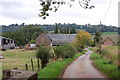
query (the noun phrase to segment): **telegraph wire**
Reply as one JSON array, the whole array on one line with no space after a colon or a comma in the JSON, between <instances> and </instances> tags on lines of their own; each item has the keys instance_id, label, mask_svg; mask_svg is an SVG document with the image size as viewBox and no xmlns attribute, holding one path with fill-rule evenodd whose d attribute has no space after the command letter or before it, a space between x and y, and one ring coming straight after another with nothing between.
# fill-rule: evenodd
<instances>
[{"instance_id":1,"label":"telegraph wire","mask_svg":"<svg viewBox=\"0 0 120 80\"><path fill-rule=\"evenodd\" d=\"M112 4L112 0L111 0L108 7L104 16L102 20L101 21L102 23L103 21L106 17L110 8L111 4Z\"/></svg>"}]
</instances>

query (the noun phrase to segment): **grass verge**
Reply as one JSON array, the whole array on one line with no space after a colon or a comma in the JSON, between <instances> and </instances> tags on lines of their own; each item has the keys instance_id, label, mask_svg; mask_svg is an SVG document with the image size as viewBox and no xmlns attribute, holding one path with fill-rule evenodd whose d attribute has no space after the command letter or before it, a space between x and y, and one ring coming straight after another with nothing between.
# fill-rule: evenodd
<instances>
[{"instance_id":1,"label":"grass verge","mask_svg":"<svg viewBox=\"0 0 120 80\"><path fill-rule=\"evenodd\" d=\"M0 60L0 80L2 79L2 60Z\"/></svg>"},{"instance_id":2,"label":"grass verge","mask_svg":"<svg viewBox=\"0 0 120 80\"><path fill-rule=\"evenodd\" d=\"M78 57L82 55L84 53L80 53L78 54L74 54L76 55L72 58L64 59L61 61L57 61L50 64L45 67L45 68L38 72L38 78L41 80L45 78L48 78L52 80L56 80L56 78L57 78L62 74L64 70L68 65L69 64L73 61Z\"/></svg>"},{"instance_id":3,"label":"grass verge","mask_svg":"<svg viewBox=\"0 0 120 80\"><path fill-rule=\"evenodd\" d=\"M97 69L101 71L101 72L110 78L116 78L116 79L120 78L120 76L119 78L120 74L118 74L118 70L119 70L117 65L113 64L112 63L110 60L104 59L101 57L102 56L96 53L92 53L90 57L91 60L92 58L93 63Z\"/></svg>"}]
</instances>

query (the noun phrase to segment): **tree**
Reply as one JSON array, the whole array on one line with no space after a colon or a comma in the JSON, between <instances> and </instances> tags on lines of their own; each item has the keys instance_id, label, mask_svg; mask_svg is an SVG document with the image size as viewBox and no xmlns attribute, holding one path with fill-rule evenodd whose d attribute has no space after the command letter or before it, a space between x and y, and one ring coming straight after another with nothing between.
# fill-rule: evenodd
<instances>
[{"instance_id":1,"label":"tree","mask_svg":"<svg viewBox=\"0 0 120 80\"><path fill-rule=\"evenodd\" d=\"M4 32L3 35L5 37L10 38L16 41L15 42L15 43L20 46L22 46L29 42L33 39L34 40L37 38L40 33L42 33L42 32L41 28L36 26L30 25L26 26L23 26L22 29L21 27L19 31L18 31Z\"/></svg>"},{"instance_id":2,"label":"tree","mask_svg":"<svg viewBox=\"0 0 120 80\"><path fill-rule=\"evenodd\" d=\"M99 40L103 39L101 37L101 33L100 32L96 32L95 34L94 41L96 44L96 45L100 44L101 41Z\"/></svg>"},{"instance_id":3,"label":"tree","mask_svg":"<svg viewBox=\"0 0 120 80\"><path fill-rule=\"evenodd\" d=\"M72 28L70 32L70 34L75 34L76 32L75 28Z\"/></svg>"},{"instance_id":4,"label":"tree","mask_svg":"<svg viewBox=\"0 0 120 80\"><path fill-rule=\"evenodd\" d=\"M99 46L98 52L101 54L101 50L102 46L101 48L102 41L101 32L97 32L95 33L94 42L97 43L95 44Z\"/></svg>"},{"instance_id":5,"label":"tree","mask_svg":"<svg viewBox=\"0 0 120 80\"><path fill-rule=\"evenodd\" d=\"M85 31L79 31L76 36L75 45L75 46L83 48L86 47L84 46L90 44L88 43L90 40L92 36L91 35L91 34Z\"/></svg>"},{"instance_id":6,"label":"tree","mask_svg":"<svg viewBox=\"0 0 120 80\"><path fill-rule=\"evenodd\" d=\"M65 51L64 52L63 57L66 58L73 58L76 53L77 53L76 49L73 45L69 44L65 44L61 46L63 46L63 49L61 49Z\"/></svg>"},{"instance_id":7,"label":"tree","mask_svg":"<svg viewBox=\"0 0 120 80\"><path fill-rule=\"evenodd\" d=\"M72 3L77 1L75 0L69 0L71 1L65 0L40 0L40 4L42 8L40 10L39 16L43 18L44 19L46 19L47 16L49 16L49 11L53 11L56 12L59 8L60 6L68 4L71 8L73 5ZM85 9L91 9L95 7L93 5L89 5L90 0L79 0L78 2L81 7ZM68 1L68 2L67 3L67 1Z\"/></svg>"},{"instance_id":8,"label":"tree","mask_svg":"<svg viewBox=\"0 0 120 80\"><path fill-rule=\"evenodd\" d=\"M54 32L56 34L58 34L58 27L56 25Z\"/></svg>"},{"instance_id":9,"label":"tree","mask_svg":"<svg viewBox=\"0 0 120 80\"><path fill-rule=\"evenodd\" d=\"M62 34L66 34L66 30L62 28L60 28L60 33Z\"/></svg>"},{"instance_id":10,"label":"tree","mask_svg":"<svg viewBox=\"0 0 120 80\"><path fill-rule=\"evenodd\" d=\"M74 57L74 54L77 53L76 49L73 45L69 44L63 44L65 45L56 46L54 49L55 54L56 54L57 59L60 58L70 58Z\"/></svg>"},{"instance_id":11,"label":"tree","mask_svg":"<svg viewBox=\"0 0 120 80\"><path fill-rule=\"evenodd\" d=\"M23 38L24 36L22 32L20 31L16 31L14 32L4 32L2 35L2 36L13 39L14 40L16 44L21 46L21 45L25 44L25 42Z\"/></svg>"},{"instance_id":12,"label":"tree","mask_svg":"<svg viewBox=\"0 0 120 80\"><path fill-rule=\"evenodd\" d=\"M21 27L21 31L23 34L25 36L21 38L24 38L25 42L26 43L30 42L30 40L34 39L34 41L41 32L42 34L42 31L40 27L35 26L31 25L27 25L29 26L26 26L22 28Z\"/></svg>"},{"instance_id":13,"label":"tree","mask_svg":"<svg viewBox=\"0 0 120 80\"><path fill-rule=\"evenodd\" d=\"M41 68L44 68L49 61L50 55L50 48L46 46L39 46L37 49L36 53L36 57L40 59L41 61Z\"/></svg>"},{"instance_id":14,"label":"tree","mask_svg":"<svg viewBox=\"0 0 120 80\"><path fill-rule=\"evenodd\" d=\"M63 57L63 55L65 51L64 52L63 46L57 46L54 48L54 52L55 54L57 59L61 57L62 59Z\"/></svg>"}]
</instances>

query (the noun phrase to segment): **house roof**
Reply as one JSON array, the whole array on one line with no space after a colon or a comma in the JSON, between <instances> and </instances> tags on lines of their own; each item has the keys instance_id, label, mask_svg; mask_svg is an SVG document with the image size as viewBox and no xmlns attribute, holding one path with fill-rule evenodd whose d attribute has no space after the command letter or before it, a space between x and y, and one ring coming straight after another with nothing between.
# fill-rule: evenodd
<instances>
[{"instance_id":1,"label":"house roof","mask_svg":"<svg viewBox=\"0 0 120 80\"><path fill-rule=\"evenodd\" d=\"M51 38L52 42L53 45L58 44L63 44L68 43L75 40L76 34L47 34L48 37Z\"/></svg>"},{"instance_id":2,"label":"house roof","mask_svg":"<svg viewBox=\"0 0 120 80\"><path fill-rule=\"evenodd\" d=\"M1 38L5 39L14 40L12 39L1 36L0 37Z\"/></svg>"},{"instance_id":3,"label":"house roof","mask_svg":"<svg viewBox=\"0 0 120 80\"><path fill-rule=\"evenodd\" d=\"M102 42L104 42L108 39L110 39L114 44L114 41L109 37L108 37Z\"/></svg>"}]
</instances>

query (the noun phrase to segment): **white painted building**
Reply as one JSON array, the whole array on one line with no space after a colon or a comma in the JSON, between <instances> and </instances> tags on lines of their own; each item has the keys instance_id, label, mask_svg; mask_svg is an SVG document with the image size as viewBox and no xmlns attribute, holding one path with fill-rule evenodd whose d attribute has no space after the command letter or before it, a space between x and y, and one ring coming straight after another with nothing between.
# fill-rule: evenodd
<instances>
[{"instance_id":1,"label":"white painted building","mask_svg":"<svg viewBox=\"0 0 120 80\"><path fill-rule=\"evenodd\" d=\"M8 49L15 48L15 41L9 38L4 37L0 36L0 49Z\"/></svg>"}]
</instances>

